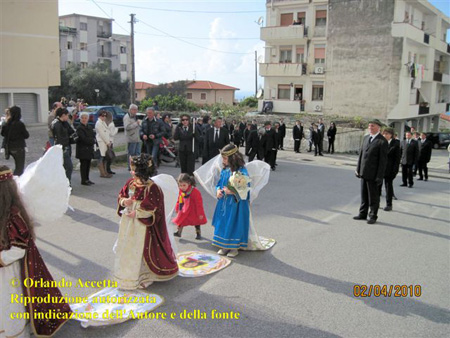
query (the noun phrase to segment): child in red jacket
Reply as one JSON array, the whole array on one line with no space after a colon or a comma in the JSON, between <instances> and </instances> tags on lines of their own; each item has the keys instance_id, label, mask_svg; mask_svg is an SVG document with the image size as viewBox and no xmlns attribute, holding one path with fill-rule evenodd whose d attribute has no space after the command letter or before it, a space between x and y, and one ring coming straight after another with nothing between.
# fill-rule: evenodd
<instances>
[{"instance_id":1,"label":"child in red jacket","mask_svg":"<svg viewBox=\"0 0 450 338\"><path fill-rule=\"evenodd\" d=\"M196 237L197 241L201 239L201 234L200 225L206 224L207 222L203 206L202 197L200 191L195 186L195 178L187 174L182 174L178 177L179 195L176 207L177 215L172 222L178 226L178 231L174 233L174 236L181 237L183 226L195 226L197 236Z\"/></svg>"}]
</instances>

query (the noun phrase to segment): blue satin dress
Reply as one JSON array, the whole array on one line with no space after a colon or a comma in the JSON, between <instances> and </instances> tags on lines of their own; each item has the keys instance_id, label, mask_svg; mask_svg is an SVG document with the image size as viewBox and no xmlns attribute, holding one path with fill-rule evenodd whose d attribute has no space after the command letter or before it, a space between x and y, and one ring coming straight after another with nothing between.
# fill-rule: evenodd
<instances>
[{"instance_id":1,"label":"blue satin dress","mask_svg":"<svg viewBox=\"0 0 450 338\"><path fill-rule=\"evenodd\" d=\"M233 195L224 194L224 197L218 200L212 221L212 225L215 227L213 241L212 245L225 249L232 249L247 248L249 229L250 218L249 197L249 193L246 200L241 200ZM222 170L218 184L216 185L216 189L222 189L227 186L229 179L232 174L231 170L228 167ZM249 175L245 167L238 169L238 171L247 176Z\"/></svg>"}]
</instances>

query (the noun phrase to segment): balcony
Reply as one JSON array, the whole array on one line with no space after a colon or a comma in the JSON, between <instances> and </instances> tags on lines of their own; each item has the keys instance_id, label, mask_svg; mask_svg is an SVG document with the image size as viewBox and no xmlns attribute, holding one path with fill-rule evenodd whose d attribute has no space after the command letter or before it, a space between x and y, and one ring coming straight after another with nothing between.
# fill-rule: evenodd
<instances>
[{"instance_id":1,"label":"balcony","mask_svg":"<svg viewBox=\"0 0 450 338\"><path fill-rule=\"evenodd\" d=\"M302 72L302 63L262 63L261 62L259 72L262 77L269 76L299 76L303 75Z\"/></svg>"},{"instance_id":2,"label":"balcony","mask_svg":"<svg viewBox=\"0 0 450 338\"><path fill-rule=\"evenodd\" d=\"M450 75L445 73L443 74L442 75L442 84L445 85L450 85Z\"/></svg>"},{"instance_id":3,"label":"balcony","mask_svg":"<svg viewBox=\"0 0 450 338\"><path fill-rule=\"evenodd\" d=\"M108 39L109 38L112 36L111 32L99 31L97 33L97 37L100 38Z\"/></svg>"},{"instance_id":4,"label":"balcony","mask_svg":"<svg viewBox=\"0 0 450 338\"><path fill-rule=\"evenodd\" d=\"M433 75L433 81L442 82L443 74L435 71Z\"/></svg>"},{"instance_id":5,"label":"balcony","mask_svg":"<svg viewBox=\"0 0 450 338\"><path fill-rule=\"evenodd\" d=\"M272 27L265 27L261 28L261 40L265 41L265 42L278 45L283 44L298 44L306 41L304 33L304 25L293 25L289 26L285 26L281 27L282 26ZM305 39L305 41L301 41L301 39Z\"/></svg>"}]
</instances>

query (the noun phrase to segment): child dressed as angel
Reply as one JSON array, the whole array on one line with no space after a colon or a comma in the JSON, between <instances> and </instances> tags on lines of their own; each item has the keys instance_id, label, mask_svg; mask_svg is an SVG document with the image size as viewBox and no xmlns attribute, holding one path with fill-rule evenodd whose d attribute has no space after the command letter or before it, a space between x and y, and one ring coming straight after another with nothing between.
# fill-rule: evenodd
<instances>
[{"instance_id":1,"label":"child dressed as angel","mask_svg":"<svg viewBox=\"0 0 450 338\"><path fill-rule=\"evenodd\" d=\"M231 144L224 147L221 152L223 166L219 180L216 186L216 196L218 200L212 221L212 225L215 227L214 231L213 244L221 249L217 253L231 257L238 256L238 249L246 249L248 245L249 227L250 226L249 185L250 180L243 157L235 145Z\"/></svg>"}]
</instances>

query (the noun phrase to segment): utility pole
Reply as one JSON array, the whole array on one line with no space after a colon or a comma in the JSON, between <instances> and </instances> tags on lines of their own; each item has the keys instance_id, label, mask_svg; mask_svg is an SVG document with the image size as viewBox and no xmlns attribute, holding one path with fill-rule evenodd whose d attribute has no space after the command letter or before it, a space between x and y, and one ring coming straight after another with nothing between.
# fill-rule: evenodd
<instances>
[{"instance_id":1,"label":"utility pole","mask_svg":"<svg viewBox=\"0 0 450 338\"><path fill-rule=\"evenodd\" d=\"M131 70L130 94L130 103L134 103L135 101L135 62L134 41L134 23L136 23L135 14L130 14L131 19L130 23L131 23Z\"/></svg>"},{"instance_id":2,"label":"utility pole","mask_svg":"<svg viewBox=\"0 0 450 338\"><path fill-rule=\"evenodd\" d=\"M257 69L257 60L258 62L257 55L257 51L255 51L255 98L257 95L258 87L258 83L257 76L258 78Z\"/></svg>"}]
</instances>

